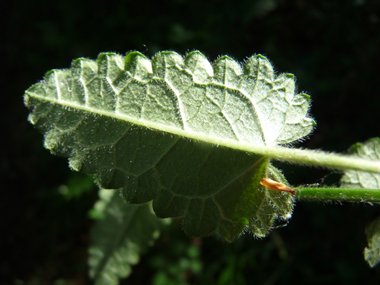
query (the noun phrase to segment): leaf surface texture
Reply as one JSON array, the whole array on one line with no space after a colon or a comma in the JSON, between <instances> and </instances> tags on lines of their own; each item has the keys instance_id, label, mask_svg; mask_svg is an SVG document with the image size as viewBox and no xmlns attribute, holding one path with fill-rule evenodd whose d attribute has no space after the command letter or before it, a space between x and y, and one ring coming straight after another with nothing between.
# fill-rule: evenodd
<instances>
[{"instance_id":1,"label":"leaf surface texture","mask_svg":"<svg viewBox=\"0 0 380 285\"><path fill-rule=\"evenodd\" d=\"M292 143L309 134L315 123L308 115L310 97L305 94L296 94L293 74L275 75L271 63L261 55L251 56L242 66L227 56L220 57L212 66L201 52L192 52L184 58L175 52L160 52L151 61L138 52L130 52L125 57L111 53L101 53L96 61L81 58L74 61L70 70L53 70L47 73L43 81L32 86L25 93L25 103L31 110L30 121L45 133L45 146L54 153L69 157L71 167L76 170L94 174L101 187L108 189L122 188L122 196L130 203L144 203L153 200L153 209L158 217L182 217L184 231L191 236L207 235L216 232L227 240L232 240L247 229L257 236L265 236L276 218L289 219L292 208L292 200L289 194L266 189L259 184L260 178L269 177L285 182L281 174L271 166L268 158L255 154L242 151L232 145L248 144L265 147Z\"/></svg>"},{"instance_id":2,"label":"leaf surface texture","mask_svg":"<svg viewBox=\"0 0 380 285\"><path fill-rule=\"evenodd\" d=\"M380 261L380 218L378 218L370 224L366 231L367 239L368 243L368 247L365 248L364 253L364 257L370 266L371 267L375 267Z\"/></svg>"},{"instance_id":3,"label":"leaf surface texture","mask_svg":"<svg viewBox=\"0 0 380 285\"><path fill-rule=\"evenodd\" d=\"M368 172L352 170L346 170L341 179L341 187L346 188L363 188L363 195L366 189L380 189L380 174ZM366 230L366 233L368 245L364 250L364 257L370 266L371 267L375 267L380 261L380 218L378 218L372 222ZM380 162L380 138L373 138L363 143L355 143L350 149L350 154L354 156L373 161L377 161Z\"/></svg>"},{"instance_id":4,"label":"leaf surface texture","mask_svg":"<svg viewBox=\"0 0 380 285\"><path fill-rule=\"evenodd\" d=\"M101 189L99 193L101 198L94 207L100 206L98 210L104 213L105 219L97 221L91 233L92 243L89 249L89 259L90 275L94 280L96 284L119 284L119 279L128 277L132 270L130 267L138 263L141 254L145 251L147 247L153 243L154 239L158 237L160 228L166 223L166 221L156 218L151 208L151 204L138 205L126 204L124 200L120 197L118 191L113 191Z\"/></svg>"},{"instance_id":5,"label":"leaf surface texture","mask_svg":"<svg viewBox=\"0 0 380 285\"><path fill-rule=\"evenodd\" d=\"M376 189L380 189L380 174L362 171L350 170L346 170L343 177L341 179L341 186L344 188L357 188ZM353 145L350 149L350 154L354 156L369 160L374 161L380 162L380 138L373 138L363 143L357 143Z\"/></svg>"}]
</instances>

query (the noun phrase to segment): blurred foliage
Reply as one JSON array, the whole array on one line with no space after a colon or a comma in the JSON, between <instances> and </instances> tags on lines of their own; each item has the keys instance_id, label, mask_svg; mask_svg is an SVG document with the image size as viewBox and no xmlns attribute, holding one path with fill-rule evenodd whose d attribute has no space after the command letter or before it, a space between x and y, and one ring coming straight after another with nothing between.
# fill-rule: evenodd
<instances>
[{"instance_id":1,"label":"blurred foliage","mask_svg":"<svg viewBox=\"0 0 380 285\"><path fill-rule=\"evenodd\" d=\"M123 54L130 50L139 50L149 56L160 50L174 50L182 54L197 48L212 60L224 53L240 61L255 53L262 53L271 59L278 71L295 73L300 90L312 95L312 112L318 124L314 134L301 146L332 151L346 151L350 145L379 135L380 100L377 76L380 57L380 1L367 0L331 1L327 0L229 1L172 0L154 1L48 1L16 0L3 2L3 15L0 19L3 62L1 118L3 132L0 149L3 199L0 206L1 212L0 275L4 284L88 284L87 259L88 236L92 223L86 214L97 199L96 186L89 192L88 179L82 176L83 182L74 182L83 190L64 196L60 184L72 189L70 182L74 177L67 166L67 160L50 155L41 144L42 138L26 120L27 111L21 100L25 89L42 78L45 72L53 68L68 68L72 59L82 57L95 58L99 52L114 51ZM121 284L158 284L162 280L176 284L202 284L203 280L209 284L290 284L296 282L300 284L377 284L380 279L380 268L370 269L363 259L362 252L365 245L365 229L379 214L379 206L323 204L299 202L287 228L275 230L277 236L256 241L247 235L228 245L210 237L195 241L183 235L178 225L171 226L171 231L163 234L152 251L146 254L129 279ZM292 185L320 182L329 171L279 164Z\"/></svg>"},{"instance_id":2,"label":"blurred foliage","mask_svg":"<svg viewBox=\"0 0 380 285\"><path fill-rule=\"evenodd\" d=\"M368 247L365 248L364 252L365 260L368 262L371 267L375 267L380 261L379 255L380 249L380 218L378 218L370 224L366 231L368 243Z\"/></svg>"},{"instance_id":3,"label":"blurred foliage","mask_svg":"<svg viewBox=\"0 0 380 285\"><path fill-rule=\"evenodd\" d=\"M104 213L105 218L97 221L91 231L91 244L89 248L89 257L88 261L91 279L94 279L94 283L100 285L106 284L108 285L119 284L119 279L128 277L132 272L132 266L139 262L141 253L146 251L149 247L153 245L155 240L160 234L160 230L172 221L168 219L157 219L153 211L151 204L138 205L126 204L120 195L119 191L101 189L99 192L99 201L95 203L96 210Z\"/></svg>"}]
</instances>

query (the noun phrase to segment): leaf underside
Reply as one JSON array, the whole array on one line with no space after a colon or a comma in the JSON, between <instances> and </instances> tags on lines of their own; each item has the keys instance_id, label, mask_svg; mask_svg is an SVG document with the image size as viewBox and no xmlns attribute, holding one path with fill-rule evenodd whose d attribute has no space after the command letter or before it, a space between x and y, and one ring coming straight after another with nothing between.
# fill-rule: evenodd
<instances>
[{"instance_id":1,"label":"leaf underside","mask_svg":"<svg viewBox=\"0 0 380 285\"><path fill-rule=\"evenodd\" d=\"M361 171L350 170L346 170L341 179L341 187L346 188L363 188L363 193L367 189L380 189L380 174ZM364 251L364 257L370 266L371 267L375 267L380 261L380 218L378 218L370 224L366 231L368 246ZM363 143L357 143L350 148L350 154L367 160L380 162L380 138L373 138Z\"/></svg>"},{"instance_id":2,"label":"leaf underside","mask_svg":"<svg viewBox=\"0 0 380 285\"><path fill-rule=\"evenodd\" d=\"M185 59L175 52L160 52L151 61L139 52L130 52L125 57L111 53L100 54L97 61L81 58L74 61L70 70L53 70L47 73L43 81L32 86L25 93L25 103L31 110L29 120L45 133L45 147L57 154L69 157L70 165L75 170L94 174L100 186L107 189L121 189L123 196L128 203L144 203L153 200L153 210L159 218L173 217L183 219L183 228L189 236L207 235L214 232L230 241L246 230L260 237L265 236L272 226L275 219L289 219L292 209L292 199L289 194L266 189L258 183L261 178L268 177L286 183L281 174L271 166L268 158L229 147L229 142L271 147L291 143L309 134L315 123L308 115L310 97L305 94L295 94L294 76L290 74L275 75L271 64L265 57L258 55L248 58L243 68L227 56L220 57L212 66L201 52L191 52Z\"/></svg>"},{"instance_id":3,"label":"leaf underside","mask_svg":"<svg viewBox=\"0 0 380 285\"><path fill-rule=\"evenodd\" d=\"M374 173L361 171L351 170L346 170L341 180L341 187L348 188L355 188L376 189L380 189L380 173ZM363 143L357 143L350 148L350 154L354 156L362 158L368 160L380 162L380 138L373 138Z\"/></svg>"},{"instance_id":4,"label":"leaf underside","mask_svg":"<svg viewBox=\"0 0 380 285\"><path fill-rule=\"evenodd\" d=\"M119 284L119 278L125 278L130 275L132 266L138 263L140 256L158 235L160 229L166 221L162 220L156 218L151 208L151 204L138 205L126 204L116 191L112 191L100 189L101 200L96 203L104 203L103 212L106 218L97 222L93 228L91 234L92 243L89 249L89 259L90 275L94 280L96 284Z\"/></svg>"},{"instance_id":5,"label":"leaf underside","mask_svg":"<svg viewBox=\"0 0 380 285\"><path fill-rule=\"evenodd\" d=\"M366 232L368 244L368 247L365 248L364 253L364 257L370 266L371 267L375 267L380 261L380 218L378 218L374 221L373 221L367 229Z\"/></svg>"}]
</instances>

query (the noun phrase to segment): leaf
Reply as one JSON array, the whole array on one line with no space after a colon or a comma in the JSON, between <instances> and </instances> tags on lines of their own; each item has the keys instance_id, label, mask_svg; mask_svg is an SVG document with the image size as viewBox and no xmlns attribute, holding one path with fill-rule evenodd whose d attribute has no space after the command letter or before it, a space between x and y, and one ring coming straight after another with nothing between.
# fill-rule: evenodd
<instances>
[{"instance_id":1,"label":"leaf","mask_svg":"<svg viewBox=\"0 0 380 285\"><path fill-rule=\"evenodd\" d=\"M367 246L364 251L364 255L365 259L372 268L376 266L380 261L380 218L378 218L374 221L373 221L367 229L366 232L368 244L368 248Z\"/></svg>"},{"instance_id":2,"label":"leaf","mask_svg":"<svg viewBox=\"0 0 380 285\"><path fill-rule=\"evenodd\" d=\"M93 178L89 176L84 176L73 172L68 178L66 182L66 185L60 185L58 189L58 190L65 198L65 199L69 200L77 198L81 196L86 192L92 191L95 187L95 186L93 182Z\"/></svg>"},{"instance_id":3,"label":"leaf","mask_svg":"<svg viewBox=\"0 0 380 285\"><path fill-rule=\"evenodd\" d=\"M122 195L130 203L145 203L153 199L154 211L158 217L177 217L183 219L183 228L188 235L195 236L206 235L216 232L229 242L247 229L259 237L265 236L276 218L289 219L292 208L292 199L288 194L266 189L259 184L259 180L264 177L285 179L270 165L268 157L246 152L247 146L268 147L291 143L309 134L315 123L307 116L310 100L308 95L294 93L294 77L290 74L282 74L276 77L269 61L261 55L252 56L246 61L244 68L227 56L220 57L212 66L201 52L192 52L184 59L175 52L160 52L150 61L138 52L130 52L124 57L111 53L101 53L96 61L81 58L74 61L71 68L66 70L53 70L47 73L43 81L32 86L25 93L25 103L32 111L28 119L45 133L45 147L56 154L68 156L72 168L79 171L96 174L96 179L100 186L107 189L122 188Z\"/></svg>"},{"instance_id":4,"label":"leaf","mask_svg":"<svg viewBox=\"0 0 380 285\"><path fill-rule=\"evenodd\" d=\"M90 276L95 280L95 284L119 284L119 278L124 278L130 275L131 271L131 266L137 264L140 256L153 241L158 237L160 228L167 222L156 218L151 208L151 204L137 205L126 204L119 195L119 191L113 191L101 189L100 194L101 199L95 207L104 212L106 218L97 222L92 231L91 236L93 241L89 249L89 256Z\"/></svg>"},{"instance_id":5,"label":"leaf","mask_svg":"<svg viewBox=\"0 0 380 285\"><path fill-rule=\"evenodd\" d=\"M346 188L363 188L363 198L365 193L365 189L380 189L380 174L378 173L350 170L346 170L341 179L341 187ZM364 251L365 260L369 263L370 267L375 267L380 261L380 217L370 224L366 231L368 246ZM355 143L350 149L350 154L361 158L380 162L380 138L373 138L363 143Z\"/></svg>"},{"instance_id":6,"label":"leaf","mask_svg":"<svg viewBox=\"0 0 380 285\"><path fill-rule=\"evenodd\" d=\"M376 189L380 189L380 173L366 172L362 171L350 170L346 170L341 180L341 188L357 188ZM380 162L380 138L372 138L367 141L363 144L361 143L357 143L352 146L349 151L351 155L372 161L376 162Z\"/></svg>"}]
</instances>

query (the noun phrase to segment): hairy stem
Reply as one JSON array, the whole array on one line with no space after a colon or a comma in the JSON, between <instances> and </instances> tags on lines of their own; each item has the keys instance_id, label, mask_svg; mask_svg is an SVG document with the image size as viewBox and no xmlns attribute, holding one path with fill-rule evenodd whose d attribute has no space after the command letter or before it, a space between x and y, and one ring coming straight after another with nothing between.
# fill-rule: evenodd
<instances>
[{"instance_id":1,"label":"hairy stem","mask_svg":"<svg viewBox=\"0 0 380 285\"><path fill-rule=\"evenodd\" d=\"M204 137L191 134L187 134L188 137L198 140L201 140L219 145L261 155L277 160L299 164L312 165L329 168L338 169L350 169L368 172L380 173L380 162L363 159L357 156L337 154L305 149L297 149L282 147L258 146L234 141L211 137Z\"/></svg>"},{"instance_id":2,"label":"hairy stem","mask_svg":"<svg viewBox=\"0 0 380 285\"><path fill-rule=\"evenodd\" d=\"M380 189L373 189L351 188L323 188L311 187L309 188L296 188L297 194L296 192L295 196L297 200L308 200L329 201L327 200L342 201L357 202L380 203Z\"/></svg>"},{"instance_id":3,"label":"hairy stem","mask_svg":"<svg viewBox=\"0 0 380 285\"><path fill-rule=\"evenodd\" d=\"M254 152L259 153L277 160L296 163L312 165L330 168L339 169L350 169L369 172L380 173L380 162L368 160L357 157L352 156L327 153L317 151L300 149L295 149L279 147L271 148L273 147L267 147L267 148L252 150Z\"/></svg>"}]
</instances>

